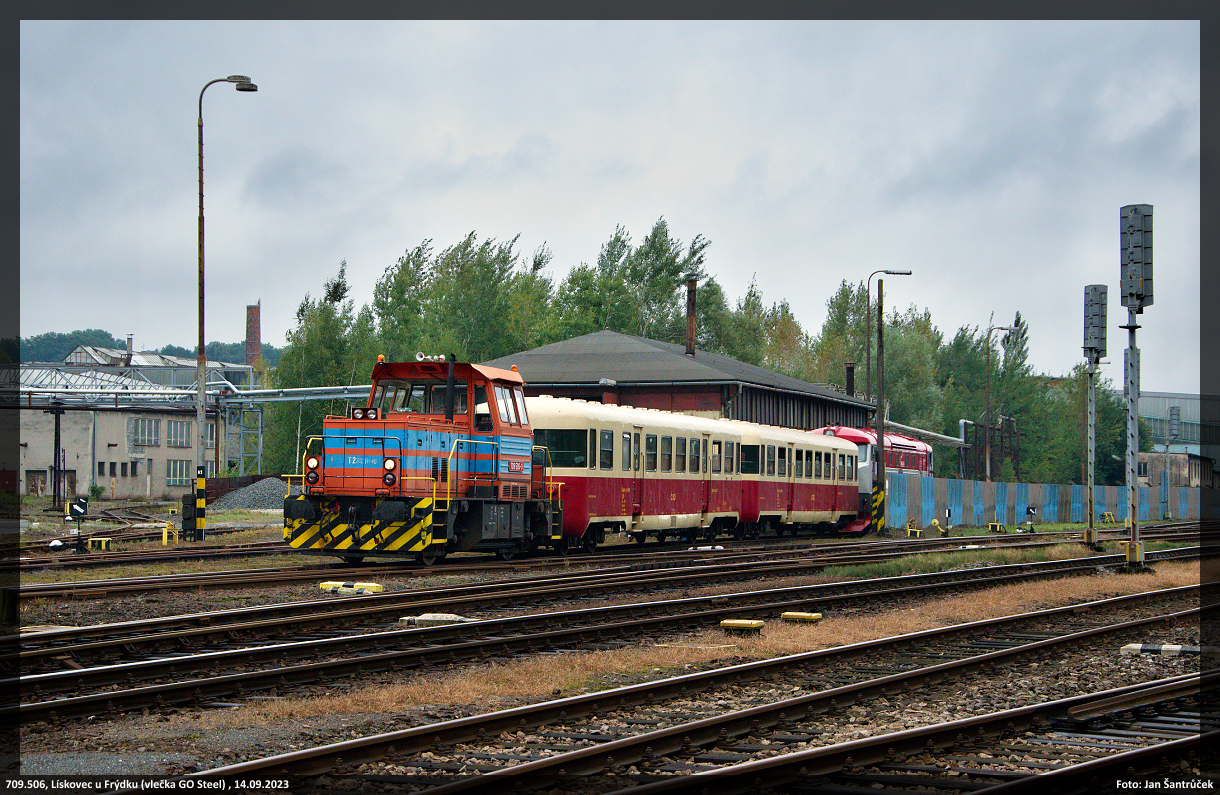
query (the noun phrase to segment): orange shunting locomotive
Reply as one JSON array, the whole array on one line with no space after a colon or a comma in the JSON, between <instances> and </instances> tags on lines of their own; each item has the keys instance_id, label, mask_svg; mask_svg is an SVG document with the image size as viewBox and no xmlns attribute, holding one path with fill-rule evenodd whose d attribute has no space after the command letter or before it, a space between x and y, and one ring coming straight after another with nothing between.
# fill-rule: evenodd
<instances>
[{"instance_id":1,"label":"orange shunting locomotive","mask_svg":"<svg viewBox=\"0 0 1220 795\"><path fill-rule=\"evenodd\" d=\"M386 363L382 356L373 370L371 392L364 406L351 408L346 416L326 416L322 435L308 438L304 455L302 493L284 500L285 541L302 552L336 556L354 564L368 557L402 558L410 555L430 564L452 550L493 552L505 558L543 546L562 546L562 516L557 485L546 478L546 449L535 448L519 373L419 354L414 362Z\"/></svg>"}]
</instances>

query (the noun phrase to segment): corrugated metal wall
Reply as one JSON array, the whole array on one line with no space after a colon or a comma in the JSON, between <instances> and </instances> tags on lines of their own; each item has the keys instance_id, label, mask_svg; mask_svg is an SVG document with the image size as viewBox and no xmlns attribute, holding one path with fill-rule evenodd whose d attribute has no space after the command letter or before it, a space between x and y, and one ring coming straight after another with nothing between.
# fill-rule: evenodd
<instances>
[{"instance_id":1,"label":"corrugated metal wall","mask_svg":"<svg viewBox=\"0 0 1220 795\"><path fill-rule=\"evenodd\" d=\"M933 519L948 525L984 526L995 519L1009 527L1030 520L1039 523L1085 522L1086 490L1080 485L990 483L926 477L921 475L887 472L889 486L887 525L901 529L912 517L921 528L929 526ZM1169 502L1175 519L1220 518L1220 493L1215 489L1172 487ZM1094 486L1094 498L1096 517L1111 511L1117 521L1124 522L1128 517L1126 488L1122 486ZM1140 487L1140 521L1160 520L1161 502L1153 487ZM1037 510L1032 516L1026 511L1030 506Z\"/></svg>"}]
</instances>

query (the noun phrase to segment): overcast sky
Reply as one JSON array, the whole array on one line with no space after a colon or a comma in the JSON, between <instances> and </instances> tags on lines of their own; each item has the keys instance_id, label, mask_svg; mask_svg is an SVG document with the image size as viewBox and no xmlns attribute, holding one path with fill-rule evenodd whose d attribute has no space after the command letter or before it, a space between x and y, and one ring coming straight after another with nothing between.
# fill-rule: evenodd
<instances>
[{"instance_id":1,"label":"overcast sky","mask_svg":"<svg viewBox=\"0 0 1220 795\"><path fill-rule=\"evenodd\" d=\"M704 265L735 301L755 278L767 304L786 299L807 332L819 332L830 296L843 278L858 284L876 269L912 269L914 277L885 277L886 308L926 307L947 339L961 326L1009 325L1017 312L1030 323L1030 360L1039 372L1062 376L1081 360L1084 285L1109 284L1108 377L1121 389L1126 310L1119 305L1119 207L1140 202L1155 206L1155 303L1139 317L1143 391L1199 391L1199 23L1182 22L51 22L21 23L21 335L99 327L148 351L171 343L192 349L197 338L197 125L199 89L214 78L248 74L260 89L251 95L217 83L204 94L207 340L244 340L245 306L262 300L262 341L281 347L306 292L317 298L345 259L356 305L371 302L374 282L407 250L430 238L439 251L469 234L518 242L523 259L545 242L556 285L575 264L592 263L618 223L638 242L661 216L684 244L699 233L712 241Z\"/></svg>"}]
</instances>

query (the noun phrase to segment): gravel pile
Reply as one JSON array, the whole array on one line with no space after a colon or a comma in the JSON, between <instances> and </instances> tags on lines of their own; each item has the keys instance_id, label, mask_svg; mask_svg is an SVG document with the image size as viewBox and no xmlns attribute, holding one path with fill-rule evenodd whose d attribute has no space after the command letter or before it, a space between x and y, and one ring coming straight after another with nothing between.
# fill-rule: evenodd
<instances>
[{"instance_id":1,"label":"gravel pile","mask_svg":"<svg viewBox=\"0 0 1220 795\"><path fill-rule=\"evenodd\" d=\"M285 481L268 476L244 488L230 492L209 504L209 510L249 510L282 508L285 495L289 493L289 486ZM299 487L293 487L293 493L299 493Z\"/></svg>"}]
</instances>

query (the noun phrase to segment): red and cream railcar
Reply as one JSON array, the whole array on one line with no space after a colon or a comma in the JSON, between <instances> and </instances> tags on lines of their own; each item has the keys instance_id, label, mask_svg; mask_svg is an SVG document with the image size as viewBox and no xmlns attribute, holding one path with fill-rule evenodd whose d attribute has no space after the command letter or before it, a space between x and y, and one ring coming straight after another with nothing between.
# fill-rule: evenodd
<instances>
[{"instance_id":1,"label":"red and cream railcar","mask_svg":"<svg viewBox=\"0 0 1220 795\"><path fill-rule=\"evenodd\" d=\"M777 533L806 526L825 531L846 527L860 514L855 445L832 436L755 424L559 398L527 398L537 446L548 448L555 480L561 482L565 544L594 548L607 530L622 529L641 542L650 537L712 538L730 530L735 536L756 536L773 527Z\"/></svg>"},{"instance_id":2,"label":"red and cream railcar","mask_svg":"<svg viewBox=\"0 0 1220 795\"><path fill-rule=\"evenodd\" d=\"M577 542L589 550L602 541L607 530L622 529L641 542L650 536L658 538L708 536L736 524L740 505L740 483L735 460L741 437L733 423L653 410L542 396L527 399L536 445L547 448L565 508L563 534L569 547Z\"/></svg>"},{"instance_id":3,"label":"red and cream railcar","mask_svg":"<svg viewBox=\"0 0 1220 795\"><path fill-rule=\"evenodd\" d=\"M861 513L857 478L857 450L853 444L828 435L734 421L742 430L741 460L742 492L741 535L757 536L770 526L782 535L785 528L793 533L805 526L823 533L844 528ZM847 528L858 533L865 528Z\"/></svg>"}]
</instances>

